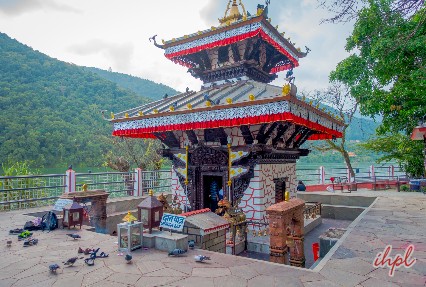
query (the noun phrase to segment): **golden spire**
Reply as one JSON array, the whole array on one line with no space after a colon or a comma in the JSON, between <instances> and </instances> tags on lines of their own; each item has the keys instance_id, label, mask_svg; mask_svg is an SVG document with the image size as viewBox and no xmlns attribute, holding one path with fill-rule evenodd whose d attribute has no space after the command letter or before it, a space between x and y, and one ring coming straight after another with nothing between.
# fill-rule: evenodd
<instances>
[{"instance_id":1,"label":"golden spire","mask_svg":"<svg viewBox=\"0 0 426 287\"><path fill-rule=\"evenodd\" d=\"M227 5L225 13L223 18L219 19L218 19L221 25L222 26L229 25L239 20L243 19L247 19L247 14L244 6L240 0L238 5L236 0L232 0L232 6L231 4L231 0L229 0L229 1ZM238 6L242 6L243 14L240 13Z\"/></svg>"}]
</instances>

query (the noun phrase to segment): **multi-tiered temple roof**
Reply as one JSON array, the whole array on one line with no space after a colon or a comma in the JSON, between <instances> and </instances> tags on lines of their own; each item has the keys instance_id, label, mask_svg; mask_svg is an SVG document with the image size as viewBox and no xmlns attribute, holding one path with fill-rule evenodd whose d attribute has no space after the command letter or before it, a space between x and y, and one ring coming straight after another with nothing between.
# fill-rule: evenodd
<instances>
[{"instance_id":1,"label":"multi-tiered temple roof","mask_svg":"<svg viewBox=\"0 0 426 287\"><path fill-rule=\"evenodd\" d=\"M237 0L230 0L223 18L219 19L220 25L209 29L158 44L153 37L156 46L164 49L167 58L179 64L186 66L191 74L204 82L200 92L189 91L116 114L112 121L114 125L113 135L140 138L159 138L170 145L173 141L173 146L179 146L179 136L172 136L175 131L185 131L193 136L193 130L203 130L207 134L211 130L216 130L214 139L226 144L227 133L222 128L240 127L246 135L246 144L252 143L258 137L246 127L257 125L270 126L277 141L283 143L284 147L298 148L305 140L333 139L341 137L342 123L334 117L296 97L296 87L292 84L288 84L283 87L278 87L267 84L276 78L276 72L296 68L299 64L299 58L306 56L287 39L271 24L267 14L268 6L258 5L256 14L250 15L241 2L237 5ZM201 140L209 140L208 136Z\"/></svg>"}]
</instances>

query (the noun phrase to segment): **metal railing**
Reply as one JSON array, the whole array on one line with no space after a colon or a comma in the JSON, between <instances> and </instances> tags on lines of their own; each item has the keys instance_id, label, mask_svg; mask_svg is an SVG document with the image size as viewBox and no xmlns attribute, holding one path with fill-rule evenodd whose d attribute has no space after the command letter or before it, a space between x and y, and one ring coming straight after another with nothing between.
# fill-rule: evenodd
<instances>
[{"instance_id":1,"label":"metal railing","mask_svg":"<svg viewBox=\"0 0 426 287\"><path fill-rule=\"evenodd\" d=\"M56 200L63 194L67 187L66 174L50 174L48 175L8 176L0 176L0 211L23 209L35 207L53 205ZM88 190L95 190L100 189L110 193L110 198L128 196L133 196L136 178L136 171L129 172L111 172L89 173L75 173L75 191L83 191L83 185L87 185ZM156 193L171 193L171 170L159 170L157 171L142 171L142 179L141 184L143 193L146 194L150 188Z\"/></svg>"},{"instance_id":2,"label":"metal railing","mask_svg":"<svg viewBox=\"0 0 426 287\"><path fill-rule=\"evenodd\" d=\"M305 219L313 219L317 217L317 216L321 216L322 206L320 202L305 202L305 206L303 214Z\"/></svg>"},{"instance_id":3,"label":"metal railing","mask_svg":"<svg viewBox=\"0 0 426 287\"><path fill-rule=\"evenodd\" d=\"M354 167L355 177L352 177L351 180L360 183L366 182L370 183L374 183L387 180L392 181L398 181L402 179L406 179L407 177L406 173L398 167L388 166L375 166L373 170L369 167ZM296 168L296 174L297 180L301 180L307 185L322 184L321 179L321 172L319 168ZM348 178L348 169L344 167L325 167L324 176L324 184L332 184L330 178Z\"/></svg>"},{"instance_id":4,"label":"metal railing","mask_svg":"<svg viewBox=\"0 0 426 287\"><path fill-rule=\"evenodd\" d=\"M142 189L143 193L147 193L151 188L156 194L159 193L171 193L171 176L172 178L171 170L160 170L156 171L142 171Z\"/></svg>"},{"instance_id":5,"label":"metal railing","mask_svg":"<svg viewBox=\"0 0 426 287\"><path fill-rule=\"evenodd\" d=\"M0 211L22 209L53 204L54 200L60 196L63 192L65 187L65 174L52 174L50 175L39 175L17 176L6 176L0 177Z\"/></svg>"}]
</instances>

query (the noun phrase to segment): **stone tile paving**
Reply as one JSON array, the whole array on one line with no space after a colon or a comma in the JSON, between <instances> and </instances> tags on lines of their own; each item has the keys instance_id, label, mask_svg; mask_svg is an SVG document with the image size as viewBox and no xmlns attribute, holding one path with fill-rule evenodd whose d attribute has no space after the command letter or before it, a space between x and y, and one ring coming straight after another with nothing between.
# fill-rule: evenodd
<instances>
[{"instance_id":1,"label":"stone tile paving","mask_svg":"<svg viewBox=\"0 0 426 287\"><path fill-rule=\"evenodd\" d=\"M186 256L178 257L168 257L166 253L150 249L134 251L132 264L127 264L122 256L117 255L116 237L94 233L85 229L72 231L80 234L82 239L74 240L65 235L69 230L58 229L51 232L34 232L39 241L37 245L24 248L16 236L7 235L10 229L20 227L33 217L24 215L19 211L0 213L0 286L103 286L221 286L316 286L426 286L426 196L419 194L382 192L373 206L351 224L341 243L337 243L329 255L312 270L302 269L245 258L199 250L190 250ZM391 254L403 253L407 244L414 244L415 248L413 256L418 259L412 268L398 268L392 278L388 276L389 269L373 267L372 262L378 252L382 252L388 243L395 247ZM101 251L110 254L108 258L96 259L95 266L87 267L81 258L71 267L66 267L61 263L71 257L80 256L77 252L78 247L87 248L101 247ZM210 256L212 260L205 263L195 263L193 256L200 253ZM49 272L48 265L53 263L61 265L56 275ZM13 239L12 247L6 247L6 239ZM43 209L35 209L27 212L35 212Z\"/></svg>"}]
</instances>

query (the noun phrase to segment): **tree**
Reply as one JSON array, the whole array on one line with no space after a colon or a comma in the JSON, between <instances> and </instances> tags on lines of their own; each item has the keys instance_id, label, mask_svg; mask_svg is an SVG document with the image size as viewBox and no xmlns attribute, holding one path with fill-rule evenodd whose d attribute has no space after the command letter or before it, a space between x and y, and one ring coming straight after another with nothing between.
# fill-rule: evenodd
<instances>
[{"instance_id":1,"label":"tree","mask_svg":"<svg viewBox=\"0 0 426 287\"><path fill-rule=\"evenodd\" d=\"M334 0L318 0L320 6L327 10L334 15L329 18L325 19L321 22L329 22L333 23L344 22L349 22L357 18L360 10L365 6L368 1L364 0L342 0L338 1ZM424 0L394 0L390 2L392 11L400 13L404 16L408 16L414 14L422 8L424 4Z\"/></svg>"},{"instance_id":2,"label":"tree","mask_svg":"<svg viewBox=\"0 0 426 287\"><path fill-rule=\"evenodd\" d=\"M385 161L396 160L400 167L404 169L409 176L416 177L420 176L424 173L423 158L420 156L423 152L424 144L420 141L414 141L400 133L396 133L392 134L388 134L380 136L374 139L361 144L361 146L369 150L384 154L383 156L378 159L378 163Z\"/></svg>"},{"instance_id":3,"label":"tree","mask_svg":"<svg viewBox=\"0 0 426 287\"><path fill-rule=\"evenodd\" d=\"M353 119L358 107L358 101L350 95L349 87L338 81L332 81L325 92L317 91L314 94L314 100L318 103L326 104L332 106L336 111L340 119L345 123L342 132L342 138L337 140L325 140L324 144L312 146L314 148L322 152L331 151L337 151L342 155L352 177L353 179L355 176L350 157L348 152L346 138L347 140L347 130Z\"/></svg>"},{"instance_id":4,"label":"tree","mask_svg":"<svg viewBox=\"0 0 426 287\"><path fill-rule=\"evenodd\" d=\"M395 136L399 133L407 138L419 121L426 113L426 71L425 67L426 55L426 17L425 8L421 8L410 17L404 19L405 14L393 8L395 1L387 0L370 0L358 13L353 32L347 40L346 51L354 53L338 64L335 71L330 74L330 79L341 81L350 87L350 93L359 103L361 113L370 116L379 116L383 118L381 126L377 129L378 143L366 146L374 146L376 151L383 147L383 152L389 152L380 143L387 136ZM419 170L418 160L412 160L407 156L408 163L404 165L407 170ZM387 142L397 148L401 147L394 142Z\"/></svg>"},{"instance_id":5,"label":"tree","mask_svg":"<svg viewBox=\"0 0 426 287\"><path fill-rule=\"evenodd\" d=\"M112 146L112 150L105 154L105 161L104 165L116 170L123 172L129 171L132 166L140 168L143 170L157 170L161 168L165 160L159 152L162 147L160 140L148 139L140 139L120 137L116 137L112 138L105 138Z\"/></svg>"}]
</instances>

